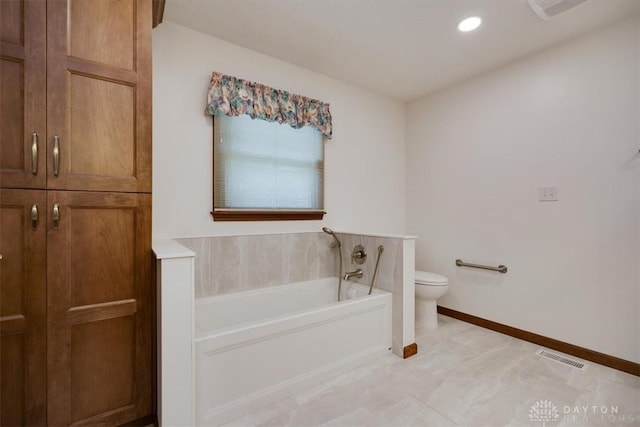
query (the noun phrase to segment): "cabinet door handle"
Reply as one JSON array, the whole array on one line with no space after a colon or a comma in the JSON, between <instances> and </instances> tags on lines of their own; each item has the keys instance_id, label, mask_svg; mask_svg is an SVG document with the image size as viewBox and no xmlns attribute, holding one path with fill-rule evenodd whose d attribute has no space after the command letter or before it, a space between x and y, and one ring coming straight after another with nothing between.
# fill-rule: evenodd
<instances>
[{"instance_id":1,"label":"cabinet door handle","mask_svg":"<svg viewBox=\"0 0 640 427\"><path fill-rule=\"evenodd\" d=\"M32 229L36 230L35 229L37 228L38 212L38 208L36 204L33 204L31 208L31 219Z\"/></svg>"},{"instance_id":2,"label":"cabinet door handle","mask_svg":"<svg viewBox=\"0 0 640 427\"><path fill-rule=\"evenodd\" d=\"M53 205L53 223L54 229L58 229L60 217L59 204L58 205L57 203Z\"/></svg>"},{"instance_id":3,"label":"cabinet door handle","mask_svg":"<svg viewBox=\"0 0 640 427\"><path fill-rule=\"evenodd\" d=\"M60 139L58 135L54 136L53 147L53 162L54 176L58 177L59 173L59 169L60 153L59 143Z\"/></svg>"},{"instance_id":4,"label":"cabinet door handle","mask_svg":"<svg viewBox=\"0 0 640 427\"><path fill-rule=\"evenodd\" d=\"M36 132L32 132L31 145L31 160L32 166L31 170L33 175L37 175L38 152L38 136Z\"/></svg>"}]
</instances>

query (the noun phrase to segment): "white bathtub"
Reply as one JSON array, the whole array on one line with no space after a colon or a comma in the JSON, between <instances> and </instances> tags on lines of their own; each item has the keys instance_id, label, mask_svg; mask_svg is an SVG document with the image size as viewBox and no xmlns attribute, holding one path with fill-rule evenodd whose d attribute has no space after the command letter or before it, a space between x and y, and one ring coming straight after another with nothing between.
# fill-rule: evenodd
<instances>
[{"instance_id":1,"label":"white bathtub","mask_svg":"<svg viewBox=\"0 0 640 427\"><path fill-rule=\"evenodd\" d=\"M334 302L337 294L337 278L327 278L269 288L198 299L195 304L196 420L198 425L217 425L293 393L298 389L345 371L363 362L390 352L391 348L391 293L376 289L369 297L367 287L343 281L343 293L356 296L340 302Z\"/></svg>"}]
</instances>

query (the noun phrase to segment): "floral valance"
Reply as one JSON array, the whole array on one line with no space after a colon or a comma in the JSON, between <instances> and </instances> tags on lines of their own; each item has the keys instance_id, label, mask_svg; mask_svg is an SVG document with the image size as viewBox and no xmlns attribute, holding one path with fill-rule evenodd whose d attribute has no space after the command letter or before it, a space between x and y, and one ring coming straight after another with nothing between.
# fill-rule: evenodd
<instances>
[{"instance_id":1,"label":"floral valance","mask_svg":"<svg viewBox=\"0 0 640 427\"><path fill-rule=\"evenodd\" d=\"M285 123L295 128L310 126L314 127L327 137L331 138L332 132L331 115L329 109L329 104L320 101L273 88L257 83L222 74L218 72L213 72L208 92L206 111L213 116L220 114L232 116L248 115L255 119L260 119L272 122Z\"/></svg>"}]
</instances>

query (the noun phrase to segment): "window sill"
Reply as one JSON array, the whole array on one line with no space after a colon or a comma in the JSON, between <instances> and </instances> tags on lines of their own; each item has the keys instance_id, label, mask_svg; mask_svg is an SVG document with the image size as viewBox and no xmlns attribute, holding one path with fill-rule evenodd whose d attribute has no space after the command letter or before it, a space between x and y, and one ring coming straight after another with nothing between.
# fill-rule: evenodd
<instances>
[{"instance_id":1,"label":"window sill","mask_svg":"<svg viewBox=\"0 0 640 427\"><path fill-rule=\"evenodd\" d=\"M267 210L215 210L210 214L212 214L214 221L279 221L302 220L322 220L325 212L323 211Z\"/></svg>"}]
</instances>

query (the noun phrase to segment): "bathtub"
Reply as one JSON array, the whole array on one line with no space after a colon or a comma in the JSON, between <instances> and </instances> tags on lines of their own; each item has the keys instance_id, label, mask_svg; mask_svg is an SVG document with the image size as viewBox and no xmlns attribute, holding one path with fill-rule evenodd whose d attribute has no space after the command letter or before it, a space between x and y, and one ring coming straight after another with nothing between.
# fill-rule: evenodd
<instances>
[{"instance_id":1,"label":"bathtub","mask_svg":"<svg viewBox=\"0 0 640 427\"><path fill-rule=\"evenodd\" d=\"M338 278L326 278L275 287L197 299L195 303L195 411L197 425L218 425L291 394L298 390L348 370L366 361L383 355L391 351L391 294L380 289L367 296L368 287L343 281L344 301L336 302Z\"/></svg>"}]
</instances>

